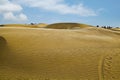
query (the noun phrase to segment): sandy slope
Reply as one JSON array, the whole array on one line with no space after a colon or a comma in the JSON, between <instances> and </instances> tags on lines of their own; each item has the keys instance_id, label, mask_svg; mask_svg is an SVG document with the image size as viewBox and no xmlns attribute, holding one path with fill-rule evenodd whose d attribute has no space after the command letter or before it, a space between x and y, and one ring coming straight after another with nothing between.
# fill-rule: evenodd
<instances>
[{"instance_id":1,"label":"sandy slope","mask_svg":"<svg viewBox=\"0 0 120 80\"><path fill-rule=\"evenodd\" d=\"M116 31L120 31L120 28L114 28L110 30Z\"/></svg>"},{"instance_id":2,"label":"sandy slope","mask_svg":"<svg viewBox=\"0 0 120 80\"><path fill-rule=\"evenodd\" d=\"M47 26L49 24L41 23L39 24L33 24L35 25L27 24L6 24L0 25L0 27L11 27L22 28L20 27L27 28L42 28Z\"/></svg>"},{"instance_id":3,"label":"sandy slope","mask_svg":"<svg viewBox=\"0 0 120 80\"><path fill-rule=\"evenodd\" d=\"M7 28L0 28L0 79L5 80L9 79L14 80L119 80L120 78L120 33L116 31L107 30L99 28L91 28L93 27L83 28L78 30L54 29L48 29L26 28L11 28L5 27Z\"/></svg>"}]
</instances>

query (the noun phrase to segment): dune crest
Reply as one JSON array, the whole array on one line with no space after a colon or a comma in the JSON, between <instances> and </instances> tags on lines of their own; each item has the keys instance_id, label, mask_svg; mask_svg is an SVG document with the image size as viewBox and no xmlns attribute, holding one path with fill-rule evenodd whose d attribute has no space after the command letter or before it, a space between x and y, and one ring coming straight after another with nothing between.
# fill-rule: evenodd
<instances>
[{"instance_id":1,"label":"dune crest","mask_svg":"<svg viewBox=\"0 0 120 80\"><path fill-rule=\"evenodd\" d=\"M59 29L76 29L85 28L92 27L92 26L84 24L76 23L54 23L56 24L51 24L47 26L46 27L46 28Z\"/></svg>"},{"instance_id":2,"label":"dune crest","mask_svg":"<svg viewBox=\"0 0 120 80\"><path fill-rule=\"evenodd\" d=\"M47 26L49 24L41 23L36 25L40 28L43 28Z\"/></svg>"},{"instance_id":3,"label":"dune crest","mask_svg":"<svg viewBox=\"0 0 120 80\"><path fill-rule=\"evenodd\" d=\"M23 28L42 28L48 25L44 23L39 23L41 24L5 24L0 26L5 27L10 27Z\"/></svg>"}]
</instances>

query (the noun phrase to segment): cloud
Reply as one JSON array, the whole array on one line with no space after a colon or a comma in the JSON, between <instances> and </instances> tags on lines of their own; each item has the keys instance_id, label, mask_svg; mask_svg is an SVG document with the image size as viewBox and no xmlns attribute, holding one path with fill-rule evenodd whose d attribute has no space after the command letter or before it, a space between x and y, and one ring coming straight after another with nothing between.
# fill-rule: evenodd
<instances>
[{"instance_id":1,"label":"cloud","mask_svg":"<svg viewBox=\"0 0 120 80\"><path fill-rule=\"evenodd\" d=\"M67 5L69 4L65 3L65 0L21 0L15 1L17 0L11 0L14 1L23 5L25 5L29 7L34 7L46 10L59 13L62 14L73 14L83 16L96 16L97 15L95 11L87 7L86 7L81 3L77 5Z\"/></svg>"},{"instance_id":2,"label":"cloud","mask_svg":"<svg viewBox=\"0 0 120 80\"><path fill-rule=\"evenodd\" d=\"M8 12L12 12L21 11L22 9L22 7L20 5L11 3L9 2L5 2L7 3L0 4L0 13Z\"/></svg>"},{"instance_id":3,"label":"cloud","mask_svg":"<svg viewBox=\"0 0 120 80\"><path fill-rule=\"evenodd\" d=\"M22 13L22 9L24 9L19 5L15 3L13 3L8 0L0 0L0 15L2 15L4 20L11 21L19 22L24 21L28 20L27 19L27 16L26 15ZM16 15L16 13L17 13L17 14Z\"/></svg>"},{"instance_id":4,"label":"cloud","mask_svg":"<svg viewBox=\"0 0 120 80\"><path fill-rule=\"evenodd\" d=\"M4 20L10 21L10 20L18 22L21 21L26 21L27 20L27 16L21 13L17 15L15 15L11 12L7 12L9 13L4 13L3 18L4 16Z\"/></svg>"}]
</instances>

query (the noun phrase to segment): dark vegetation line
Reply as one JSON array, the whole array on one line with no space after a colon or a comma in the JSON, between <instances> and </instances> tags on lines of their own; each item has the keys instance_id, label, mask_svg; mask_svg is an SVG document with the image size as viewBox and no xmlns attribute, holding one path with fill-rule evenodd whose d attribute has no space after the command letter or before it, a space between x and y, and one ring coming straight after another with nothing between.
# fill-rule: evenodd
<instances>
[{"instance_id":1,"label":"dark vegetation line","mask_svg":"<svg viewBox=\"0 0 120 80\"><path fill-rule=\"evenodd\" d=\"M0 25L0 27L3 27L5 25Z\"/></svg>"},{"instance_id":2,"label":"dark vegetation line","mask_svg":"<svg viewBox=\"0 0 120 80\"><path fill-rule=\"evenodd\" d=\"M106 29L118 28L120 27L116 27L106 26L101 26L97 25L96 27L100 27Z\"/></svg>"}]
</instances>

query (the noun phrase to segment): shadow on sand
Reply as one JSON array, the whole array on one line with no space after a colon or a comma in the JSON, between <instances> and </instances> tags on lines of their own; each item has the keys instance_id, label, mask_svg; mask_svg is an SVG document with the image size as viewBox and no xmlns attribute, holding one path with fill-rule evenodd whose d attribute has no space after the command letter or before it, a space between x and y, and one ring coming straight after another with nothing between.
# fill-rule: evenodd
<instances>
[{"instance_id":1,"label":"shadow on sand","mask_svg":"<svg viewBox=\"0 0 120 80\"><path fill-rule=\"evenodd\" d=\"M7 46L7 42L5 38L1 36L0 37L0 51L3 51Z\"/></svg>"},{"instance_id":2,"label":"shadow on sand","mask_svg":"<svg viewBox=\"0 0 120 80\"><path fill-rule=\"evenodd\" d=\"M3 60L4 57L3 56L7 54L8 50L7 42L5 38L1 36L0 37L0 62L2 58Z\"/></svg>"}]
</instances>

